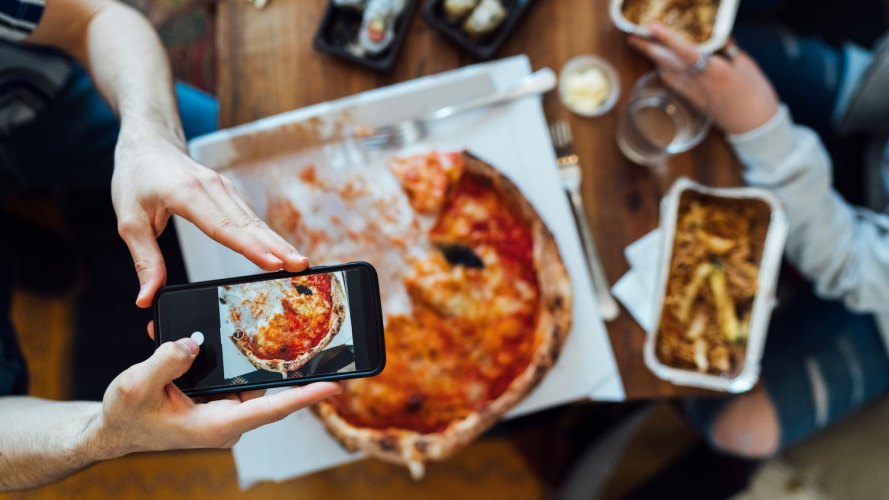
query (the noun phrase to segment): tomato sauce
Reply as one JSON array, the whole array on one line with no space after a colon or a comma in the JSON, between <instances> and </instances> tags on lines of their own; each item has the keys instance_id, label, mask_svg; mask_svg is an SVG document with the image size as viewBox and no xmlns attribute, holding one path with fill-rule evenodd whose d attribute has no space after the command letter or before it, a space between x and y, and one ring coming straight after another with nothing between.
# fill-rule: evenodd
<instances>
[{"instance_id":1,"label":"tomato sauce","mask_svg":"<svg viewBox=\"0 0 889 500\"><path fill-rule=\"evenodd\" d=\"M279 314L271 319L267 328L257 334L251 341L254 353L262 359L276 359L293 360L319 343L328 332L332 312L330 275L326 274L292 277L293 293L301 294L300 287L306 292L304 301L289 300L285 297L281 303L284 311L283 315ZM320 301L324 306L301 309L296 308L299 302L317 305Z\"/></svg>"},{"instance_id":2,"label":"tomato sauce","mask_svg":"<svg viewBox=\"0 0 889 500\"><path fill-rule=\"evenodd\" d=\"M514 297L527 306L516 312L482 314L473 322L460 318L446 316L412 298L413 316L388 322L387 339L390 345L386 370L377 377L349 382L344 394L330 400L341 416L353 425L375 429L400 428L428 434L443 431L453 422L485 407L505 392L513 381L526 370L532 359L537 341L534 335L538 317L539 285L533 259L533 235L521 213L509 199L497 192L489 179L465 172L449 192L439 216L429 233L431 240L465 245L480 255L483 249L493 249L509 283L502 291L512 297L517 293L512 283L519 278L530 287L530 296ZM466 288L484 286L480 278L470 274L461 286ZM479 303L476 307L483 310L491 304Z\"/></svg>"}]
</instances>

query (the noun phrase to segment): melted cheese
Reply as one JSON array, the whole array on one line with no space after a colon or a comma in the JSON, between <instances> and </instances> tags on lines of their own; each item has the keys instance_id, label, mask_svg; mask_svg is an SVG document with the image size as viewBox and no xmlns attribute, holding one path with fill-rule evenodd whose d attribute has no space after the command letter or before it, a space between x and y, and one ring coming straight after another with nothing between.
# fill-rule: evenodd
<instances>
[{"instance_id":1,"label":"melted cheese","mask_svg":"<svg viewBox=\"0 0 889 500\"><path fill-rule=\"evenodd\" d=\"M228 306L230 319L234 328L243 330L247 335L254 354L263 359L292 360L313 347L328 332L332 308L330 296L330 279L337 279L325 274L270 281L238 284L224 287L222 297ZM312 293L301 292L297 287L301 288Z\"/></svg>"},{"instance_id":2,"label":"melted cheese","mask_svg":"<svg viewBox=\"0 0 889 500\"><path fill-rule=\"evenodd\" d=\"M378 377L346 381L343 395L328 400L345 420L358 427L408 429L423 433L440 431L455 421L480 410L502 394L531 361L537 342L535 334L538 317L539 286L534 268L530 228L507 198L497 192L486 178L464 172L459 155L431 154L391 161L386 168L368 164L358 170L312 167L310 174L291 165L265 180L269 224L318 263L367 260L379 271L386 333L387 367ZM435 246L439 243L464 245L480 257L485 266L479 270L449 263Z\"/></svg>"}]
</instances>

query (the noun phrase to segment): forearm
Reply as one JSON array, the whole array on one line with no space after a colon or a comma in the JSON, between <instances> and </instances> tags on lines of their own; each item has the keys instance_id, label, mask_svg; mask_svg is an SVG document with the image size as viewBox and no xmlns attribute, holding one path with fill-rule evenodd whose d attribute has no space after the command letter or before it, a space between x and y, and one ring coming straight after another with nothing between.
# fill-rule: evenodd
<instances>
[{"instance_id":1,"label":"forearm","mask_svg":"<svg viewBox=\"0 0 889 500\"><path fill-rule=\"evenodd\" d=\"M150 24L139 12L116 0L47 0L44 15L35 32L26 41L30 43L51 46L67 53L79 61L90 73L98 90L121 120L120 138L123 142L160 140L171 143L184 150L185 142L177 110L172 74L163 46Z\"/></svg>"},{"instance_id":2,"label":"forearm","mask_svg":"<svg viewBox=\"0 0 889 500\"><path fill-rule=\"evenodd\" d=\"M148 141L158 139L171 142L184 149L185 142L177 110L172 73L162 45L153 29L144 17L133 9L114 2L100 10L93 18L89 25L86 38L87 65L99 90L121 119L121 140Z\"/></svg>"},{"instance_id":3,"label":"forearm","mask_svg":"<svg viewBox=\"0 0 889 500\"><path fill-rule=\"evenodd\" d=\"M884 279L889 271L889 238L876 220L885 216L862 217L861 212L846 203L832 188L830 159L813 131L800 127L794 127L788 116L781 114L758 134L756 130L751 135L730 137L731 141L745 165L745 180L750 184L772 190L781 200L786 210L789 226L786 254L802 273L812 281L821 296L843 300L854 309L872 312L885 309L889 301L889 280Z\"/></svg>"},{"instance_id":4,"label":"forearm","mask_svg":"<svg viewBox=\"0 0 889 500\"><path fill-rule=\"evenodd\" d=\"M57 480L100 460L111 458L116 455L100 436L97 423L102 409L101 403L91 402L58 402L29 397L1 397L0 402L0 413L2 420L0 427L0 490L22 489L41 485Z\"/></svg>"}]
</instances>

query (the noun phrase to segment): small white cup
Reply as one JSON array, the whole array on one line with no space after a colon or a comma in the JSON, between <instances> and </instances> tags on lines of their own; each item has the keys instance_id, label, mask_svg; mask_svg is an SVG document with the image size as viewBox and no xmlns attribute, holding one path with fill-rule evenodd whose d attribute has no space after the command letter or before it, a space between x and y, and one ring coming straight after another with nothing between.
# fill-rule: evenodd
<instances>
[{"instance_id":1,"label":"small white cup","mask_svg":"<svg viewBox=\"0 0 889 500\"><path fill-rule=\"evenodd\" d=\"M614 67L605 60L597 56L589 55L578 55L567 61L560 71L559 86L559 96L563 104L575 114L586 117L596 117L605 114L615 106L620 94L620 80ZM567 76L584 71L591 68L597 68L603 71L609 83L610 88L608 97L592 112L575 108L566 98L566 91L565 84Z\"/></svg>"}]
</instances>

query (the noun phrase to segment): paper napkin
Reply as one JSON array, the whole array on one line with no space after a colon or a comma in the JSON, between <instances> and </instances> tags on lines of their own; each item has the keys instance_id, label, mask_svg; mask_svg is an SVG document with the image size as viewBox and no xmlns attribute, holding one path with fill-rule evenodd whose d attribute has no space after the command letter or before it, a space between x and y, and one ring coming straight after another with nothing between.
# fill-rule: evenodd
<instances>
[{"instance_id":1,"label":"paper napkin","mask_svg":"<svg viewBox=\"0 0 889 500\"><path fill-rule=\"evenodd\" d=\"M659 257L661 250L662 234L660 230L656 229L628 246L624 252L626 258L630 265L630 270L619 279L612 288L612 294L625 306L632 316L646 332L652 332L656 318L655 303Z\"/></svg>"}]
</instances>

